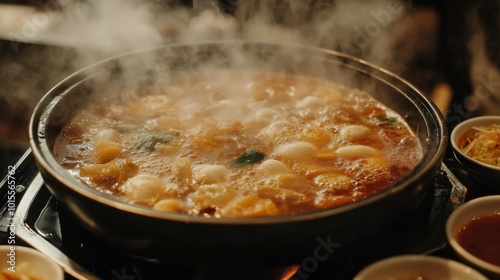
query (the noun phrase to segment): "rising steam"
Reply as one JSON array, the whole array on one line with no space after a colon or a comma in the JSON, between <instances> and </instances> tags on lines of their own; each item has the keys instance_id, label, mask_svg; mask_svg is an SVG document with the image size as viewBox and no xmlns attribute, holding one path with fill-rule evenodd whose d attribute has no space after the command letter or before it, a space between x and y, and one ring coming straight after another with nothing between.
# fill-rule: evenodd
<instances>
[{"instance_id":1,"label":"rising steam","mask_svg":"<svg viewBox=\"0 0 500 280\"><path fill-rule=\"evenodd\" d=\"M193 7L178 5L177 1L102 0L59 0L56 5L57 19L51 28L41 29L29 38L34 41L64 47L26 53L16 57L3 70L8 82L1 90L9 92L0 95L9 97L10 104L27 104L32 108L45 92L64 76L74 71L107 57L130 51L173 42L189 42L212 39L241 39L317 46L337 50L360 57L389 69L398 71L410 57L393 56L393 51L401 40L409 35L398 29L398 22L407 13L408 7L396 0L373 0L369 1L353 0L315 0L307 1L285 0L281 1L259 0L229 1L234 5L234 15L229 15L223 12L231 9L221 9L221 2L227 1L203 0L193 1Z\"/></svg>"}]
</instances>

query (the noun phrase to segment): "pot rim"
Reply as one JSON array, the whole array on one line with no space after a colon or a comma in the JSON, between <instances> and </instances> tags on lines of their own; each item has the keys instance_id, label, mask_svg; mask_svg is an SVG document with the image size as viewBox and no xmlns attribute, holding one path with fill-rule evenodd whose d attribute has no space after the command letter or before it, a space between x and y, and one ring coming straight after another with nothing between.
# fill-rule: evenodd
<instances>
[{"instance_id":1,"label":"pot rim","mask_svg":"<svg viewBox=\"0 0 500 280\"><path fill-rule=\"evenodd\" d=\"M229 225L252 225L300 222L322 218L350 211L381 200L403 190L407 185L414 184L423 177L422 175L434 168L442 161L447 143L447 129L442 114L435 104L431 101L416 87L401 77L387 70L356 57L336 51L317 47L292 44L283 44L255 41L231 40L217 40L215 41L202 41L194 43L172 43L125 53L105 59L75 72L64 79L47 92L36 106L30 120L29 128L30 146L35 159L39 167L66 187L84 197L116 209L139 215L157 219L193 223ZM179 213L162 212L143 206L131 204L126 201L98 191L90 187L68 174L61 174L63 169L55 159L43 138L39 136L39 126L44 125L41 119L47 110L54 106L55 97L67 92L84 80L90 79L93 75L88 76L84 75L98 69L104 65L120 59L144 53L161 50L166 48L202 46L209 46L232 45L236 46L249 45L273 46L290 48L317 53L324 55L338 57L345 61L358 64L371 71L367 74L377 73L396 81L417 96L431 115L430 119L435 120L437 139L436 149L429 160L425 162L421 160L417 166L407 175L387 188L373 195L354 202L336 207L285 215L246 218L242 217L234 217L208 218ZM389 82L379 77L380 82ZM80 78L83 74L85 78ZM71 86L67 86L68 82Z\"/></svg>"}]
</instances>

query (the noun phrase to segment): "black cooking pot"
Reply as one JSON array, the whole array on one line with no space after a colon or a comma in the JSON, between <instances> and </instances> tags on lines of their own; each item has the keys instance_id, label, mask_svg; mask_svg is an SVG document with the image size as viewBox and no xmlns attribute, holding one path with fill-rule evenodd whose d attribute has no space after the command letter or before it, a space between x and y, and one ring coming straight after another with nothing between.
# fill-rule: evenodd
<instances>
[{"instance_id":1,"label":"black cooking pot","mask_svg":"<svg viewBox=\"0 0 500 280\"><path fill-rule=\"evenodd\" d=\"M430 182L440 167L447 141L446 130L442 116L434 104L413 86L397 76L361 60L329 50L307 47L261 43L235 42L211 42L195 44L175 44L127 54L107 60L73 74L47 93L35 109L30 128L32 150L42 175L53 195L84 227L101 239L121 248L134 255L197 266L220 266L237 268L252 265L275 267L299 263L310 258L319 261L348 250L368 233L382 229L419 205L426 193ZM318 77L367 91L391 108L400 113L421 141L424 152L421 162L404 178L377 194L347 205L329 209L284 216L253 218L206 218L174 213L166 213L127 203L113 196L101 193L85 185L60 166L52 154L55 138L76 113L104 95L119 99L131 92L130 88L149 90L154 88L155 80L165 76L187 71L197 71L204 68L216 70L229 68L235 70L248 69L299 74Z\"/></svg>"}]
</instances>

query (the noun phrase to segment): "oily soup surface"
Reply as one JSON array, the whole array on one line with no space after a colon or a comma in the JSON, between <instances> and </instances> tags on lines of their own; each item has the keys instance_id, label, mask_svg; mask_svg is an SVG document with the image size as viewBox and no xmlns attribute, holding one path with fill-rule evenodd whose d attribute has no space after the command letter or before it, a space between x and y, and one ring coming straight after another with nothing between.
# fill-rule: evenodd
<instances>
[{"instance_id":1,"label":"oily soup surface","mask_svg":"<svg viewBox=\"0 0 500 280\"><path fill-rule=\"evenodd\" d=\"M217 72L179 75L160 82L148 90L136 89L127 102L109 98L85 108L62 130L55 144L54 155L60 163L83 182L104 192L119 196L131 203L149 206L160 211L170 211L210 217L250 217L288 214L337 206L358 200L384 189L405 175L416 166L422 156L421 144L400 116L364 92L312 77L276 73L230 72Z\"/></svg>"}]
</instances>

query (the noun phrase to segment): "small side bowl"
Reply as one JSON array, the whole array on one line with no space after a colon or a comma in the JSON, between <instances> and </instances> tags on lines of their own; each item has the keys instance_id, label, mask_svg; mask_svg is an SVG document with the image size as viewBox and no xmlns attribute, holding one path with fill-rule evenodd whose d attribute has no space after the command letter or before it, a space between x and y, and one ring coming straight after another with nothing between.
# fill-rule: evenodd
<instances>
[{"instance_id":1,"label":"small side bowl","mask_svg":"<svg viewBox=\"0 0 500 280\"><path fill-rule=\"evenodd\" d=\"M500 116L480 116L482 117L477 117L466 120L460 123L452 130L450 140L453 151L456 158L473 176L490 187L500 192L500 167L495 166L481 162L470 157L460 150L459 145L459 140L468 130L474 126L488 125L493 124L500 124Z\"/></svg>"},{"instance_id":2,"label":"small side bowl","mask_svg":"<svg viewBox=\"0 0 500 280\"><path fill-rule=\"evenodd\" d=\"M458 231L468 222L477 217L490 215L496 213L500 213L500 195L494 195L474 199L462 205L453 212L447 220L446 229L446 233L449 244L460 258L493 279L500 279L500 267L485 261L473 255L463 248L457 240Z\"/></svg>"},{"instance_id":3,"label":"small side bowl","mask_svg":"<svg viewBox=\"0 0 500 280\"><path fill-rule=\"evenodd\" d=\"M355 276L353 280L375 280L398 279L420 279L419 276L425 279L449 279L472 280L486 280L489 279L477 271L459 262L439 257L424 255L402 255L380 260L366 267Z\"/></svg>"},{"instance_id":4,"label":"small side bowl","mask_svg":"<svg viewBox=\"0 0 500 280\"><path fill-rule=\"evenodd\" d=\"M6 269L11 271L15 270L15 273L22 273L22 270L27 270L31 274L37 277L37 279L44 280L64 280L64 273L61 267L44 254L34 249L17 245L0 245L0 270L4 271Z\"/></svg>"}]
</instances>

